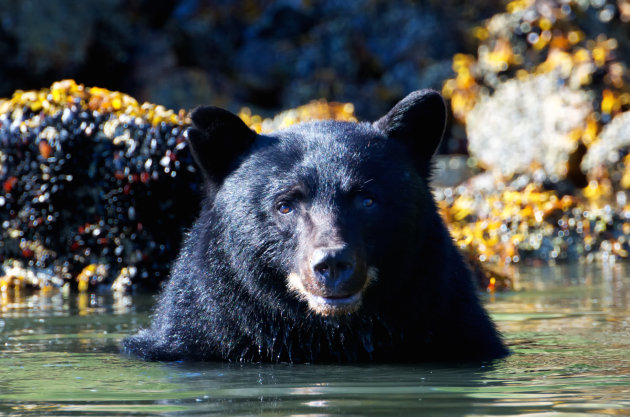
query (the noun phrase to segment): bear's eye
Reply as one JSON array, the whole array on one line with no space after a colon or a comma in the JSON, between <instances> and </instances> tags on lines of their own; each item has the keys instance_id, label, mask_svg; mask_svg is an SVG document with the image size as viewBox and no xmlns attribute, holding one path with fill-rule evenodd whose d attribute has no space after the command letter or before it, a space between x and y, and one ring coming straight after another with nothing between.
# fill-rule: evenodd
<instances>
[{"instance_id":1,"label":"bear's eye","mask_svg":"<svg viewBox=\"0 0 630 417\"><path fill-rule=\"evenodd\" d=\"M279 202L276 207L277 211L281 214L285 215L290 213L294 210L291 204L287 202Z\"/></svg>"},{"instance_id":2,"label":"bear's eye","mask_svg":"<svg viewBox=\"0 0 630 417\"><path fill-rule=\"evenodd\" d=\"M377 198L371 193L364 190L359 189L352 192L353 203L354 207L359 208L373 208L377 203Z\"/></svg>"},{"instance_id":3,"label":"bear's eye","mask_svg":"<svg viewBox=\"0 0 630 417\"><path fill-rule=\"evenodd\" d=\"M362 205L367 208L372 207L375 203L375 201L373 197L369 196L365 196L362 200Z\"/></svg>"}]
</instances>

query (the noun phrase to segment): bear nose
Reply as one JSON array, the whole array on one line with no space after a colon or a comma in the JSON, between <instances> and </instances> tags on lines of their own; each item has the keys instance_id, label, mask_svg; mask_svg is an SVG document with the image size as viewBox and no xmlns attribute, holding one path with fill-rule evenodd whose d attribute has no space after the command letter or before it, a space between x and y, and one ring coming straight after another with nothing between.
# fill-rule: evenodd
<instances>
[{"instance_id":1,"label":"bear nose","mask_svg":"<svg viewBox=\"0 0 630 417\"><path fill-rule=\"evenodd\" d=\"M324 283L325 286L331 289L343 290L344 283L347 283L354 273L355 267L354 257L349 249L345 247L343 248L319 248L314 250L311 260L312 271L317 279Z\"/></svg>"}]
</instances>

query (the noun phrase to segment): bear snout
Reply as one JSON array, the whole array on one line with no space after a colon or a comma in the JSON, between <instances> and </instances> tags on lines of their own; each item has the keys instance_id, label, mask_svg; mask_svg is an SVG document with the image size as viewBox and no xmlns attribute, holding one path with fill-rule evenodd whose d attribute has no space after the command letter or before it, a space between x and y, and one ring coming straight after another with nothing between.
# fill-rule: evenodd
<instances>
[{"instance_id":1,"label":"bear snout","mask_svg":"<svg viewBox=\"0 0 630 417\"><path fill-rule=\"evenodd\" d=\"M345 299L361 293L365 287L368 279L365 267L360 257L348 246L343 246L315 248L311 254L307 269L303 275L304 287L312 294L331 301Z\"/></svg>"},{"instance_id":2,"label":"bear snout","mask_svg":"<svg viewBox=\"0 0 630 417\"><path fill-rule=\"evenodd\" d=\"M345 247L339 248L318 248L314 250L310 260L310 274L319 285L325 289L323 295L328 294L332 297L354 294L362 288L364 279L358 279L355 275L356 267L355 258L349 248Z\"/></svg>"},{"instance_id":3,"label":"bear snout","mask_svg":"<svg viewBox=\"0 0 630 417\"><path fill-rule=\"evenodd\" d=\"M373 275L370 270L365 264L362 257L357 255L350 247L345 246L337 247L320 247L312 250L307 262L302 263L301 273L290 273L288 279L288 287L301 299L307 302L310 310L324 316L347 314L357 311L362 303L363 297L363 291L368 285Z\"/></svg>"}]
</instances>

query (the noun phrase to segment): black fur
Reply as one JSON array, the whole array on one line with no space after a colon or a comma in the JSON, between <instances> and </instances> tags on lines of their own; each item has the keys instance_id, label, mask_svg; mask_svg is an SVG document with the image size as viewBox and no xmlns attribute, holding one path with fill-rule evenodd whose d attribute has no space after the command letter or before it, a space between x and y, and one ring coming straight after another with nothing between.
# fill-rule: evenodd
<instances>
[{"instance_id":1,"label":"black fur","mask_svg":"<svg viewBox=\"0 0 630 417\"><path fill-rule=\"evenodd\" d=\"M208 195L157 305L151 327L123 341L124 350L147 360L203 360L316 362L339 361L406 361L492 359L508 354L493 325L478 300L471 275L438 214L427 180L429 161L442 136L445 120L444 104L438 93L425 90L410 94L375 124L326 121L296 125L271 136L260 136L244 130L231 113L203 107L192 116L195 126L189 131L191 148L207 179ZM316 248L342 247L349 251L355 278L363 279L369 269L369 283L360 294L361 301L349 307L327 309L330 301L334 306L343 286L314 278L310 261ZM312 293L331 297L318 312Z\"/></svg>"}]
</instances>

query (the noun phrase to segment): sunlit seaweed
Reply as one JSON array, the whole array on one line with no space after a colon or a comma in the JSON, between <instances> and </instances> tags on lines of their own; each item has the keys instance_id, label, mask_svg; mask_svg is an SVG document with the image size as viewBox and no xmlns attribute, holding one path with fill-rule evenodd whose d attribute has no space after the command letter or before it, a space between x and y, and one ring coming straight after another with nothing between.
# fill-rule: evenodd
<instances>
[{"instance_id":1,"label":"sunlit seaweed","mask_svg":"<svg viewBox=\"0 0 630 417\"><path fill-rule=\"evenodd\" d=\"M461 186L436 190L439 205L456 241L472 258L494 267L519 262L558 262L568 260L592 261L597 260L608 261L627 258L630 212L627 201L627 191L630 186L630 144L623 134L630 124L626 123L630 102L630 85L627 64L627 31L613 29L626 27L630 14L627 2L603 1L547 1L518 0L508 3L504 13L496 14L470 31L479 44L476 55L458 54L453 57L454 77L444 83L443 94L448 98L456 123L463 125L482 98L491 95L511 80L524 81L549 73L562 88L588 93L593 105L584 117L581 125L565 133L567 144L575 143L564 155L553 156L557 166L545 167L535 163L515 173L493 166L482 166L489 172ZM472 156L469 161L471 166L479 166L479 159ZM511 120L505 120L505 129L510 129ZM597 32L605 26L608 33Z\"/></svg>"},{"instance_id":2,"label":"sunlit seaweed","mask_svg":"<svg viewBox=\"0 0 630 417\"><path fill-rule=\"evenodd\" d=\"M522 78L535 74L558 72L570 87L597 90L598 114L595 120L605 123L613 116L630 108L630 91L626 64L618 59L618 40L603 33L593 35L593 39L587 35L585 26L595 26L590 22L609 23L616 19L621 27L630 17L625 3L608 1L588 2L573 0L567 2L516 0L507 4L505 13L496 15L472 30L472 34L479 42L477 56L458 54L453 59L454 78L446 81L442 92L450 100L454 116L462 122L476 103L482 91L492 90L509 78ZM595 138L591 135L584 135L583 139L587 144Z\"/></svg>"}]
</instances>

